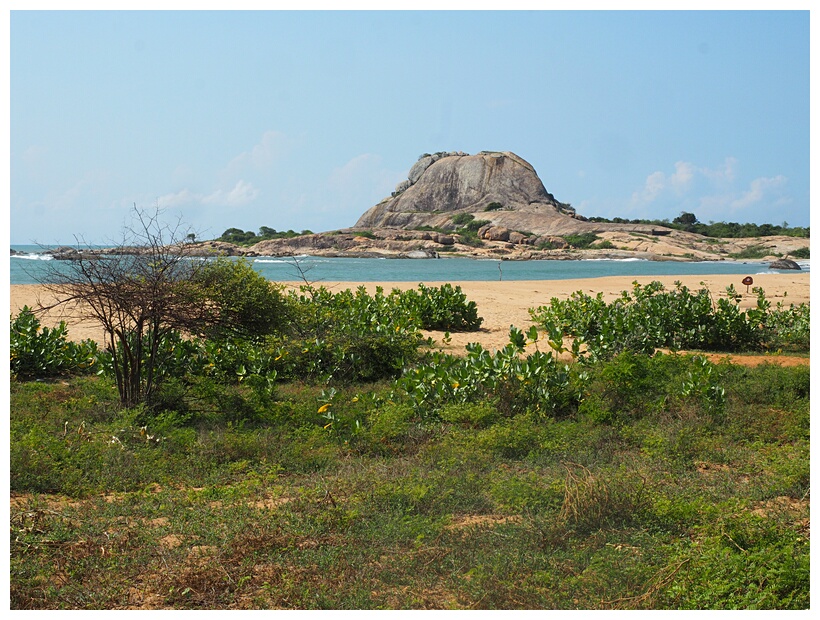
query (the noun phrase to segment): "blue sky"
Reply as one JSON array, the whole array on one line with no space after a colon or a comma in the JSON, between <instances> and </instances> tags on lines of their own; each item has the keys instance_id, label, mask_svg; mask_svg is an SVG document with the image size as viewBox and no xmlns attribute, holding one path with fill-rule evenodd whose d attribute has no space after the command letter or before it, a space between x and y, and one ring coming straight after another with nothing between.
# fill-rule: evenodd
<instances>
[{"instance_id":1,"label":"blue sky","mask_svg":"<svg viewBox=\"0 0 820 620\"><path fill-rule=\"evenodd\" d=\"M204 238L217 238L226 228L328 231L353 225L361 214L391 192L423 152L510 150L532 163L548 191L586 216L671 219L688 210L702 220L809 225L810 169L810 12L632 11L204 12L97 12L11 11L10 20L10 240L12 244L116 241L133 205L180 217Z\"/></svg>"}]
</instances>

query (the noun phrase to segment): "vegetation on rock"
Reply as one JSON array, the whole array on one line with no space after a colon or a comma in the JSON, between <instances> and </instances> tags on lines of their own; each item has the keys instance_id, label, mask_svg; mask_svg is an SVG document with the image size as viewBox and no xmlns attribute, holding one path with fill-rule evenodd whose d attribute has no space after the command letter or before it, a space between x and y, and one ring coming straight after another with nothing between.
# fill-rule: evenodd
<instances>
[{"instance_id":1,"label":"vegetation on rock","mask_svg":"<svg viewBox=\"0 0 820 620\"><path fill-rule=\"evenodd\" d=\"M684 212L671 221L667 219L628 219L616 217L611 219L600 217L589 217L588 221L598 223L639 224L662 226L694 233L713 238L730 238L763 237L780 235L798 237L810 237L810 227L790 227L785 221L782 225L745 223L741 224L734 222L711 222L707 224L698 221L697 217L692 213Z\"/></svg>"}]
</instances>

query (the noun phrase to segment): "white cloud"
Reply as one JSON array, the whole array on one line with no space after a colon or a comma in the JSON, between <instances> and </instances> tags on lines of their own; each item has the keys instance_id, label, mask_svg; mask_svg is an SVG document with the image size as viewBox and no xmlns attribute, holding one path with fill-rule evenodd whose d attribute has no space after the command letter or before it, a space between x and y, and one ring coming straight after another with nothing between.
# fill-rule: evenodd
<instances>
[{"instance_id":1,"label":"white cloud","mask_svg":"<svg viewBox=\"0 0 820 620\"><path fill-rule=\"evenodd\" d=\"M792 199L784 193L789 184L787 178L782 175L755 178L745 187L741 186L738 176L738 160L728 156L719 168L710 168L683 161L676 162L674 172L669 174L662 171L656 171L648 175L642 188L633 192L629 205L633 214L639 213L643 217L672 217L682 211L695 212L701 221L719 221L727 219L727 214L746 211L748 221L761 217L760 209L768 209L789 203Z\"/></svg>"},{"instance_id":2,"label":"white cloud","mask_svg":"<svg viewBox=\"0 0 820 620\"><path fill-rule=\"evenodd\" d=\"M231 190L226 191L221 189L217 190L202 198L202 204L213 205L222 205L230 207L237 207L247 204L257 198L259 194L259 190L254 187L251 183L240 179Z\"/></svg>"},{"instance_id":3,"label":"white cloud","mask_svg":"<svg viewBox=\"0 0 820 620\"><path fill-rule=\"evenodd\" d=\"M201 201L201 195L195 194L186 188L180 191L171 193L158 197L157 202L161 208L173 208L181 206L185 206L197 203Z\"/></svg>"},{"instance_id":4,"label":"white cloud","mask_svg":"<svg viewBox=\"0 0 820 620\"><path fill-rule=\"evenodd\" d=\"M740 197L732 201L729 206L733 211L759 205L768 200L772 200L772 195L777 193L778 189L782 187L786 182L786 177L779 175L775 177L762 177L755 179L751 182L748 190L743 193Z\"/></svg>"},{"instance_id":5,"label":"white cloud","mask_svg":"<svg viewBox=\"0 0 820 620\"><path fill-rule=\"evenodd\" d=\"M669 175L661 171L652 172L647 178L642 189L632 193L632 207L650 205L665 194L671 192L678 196L682 196L690 189L697 170L695 166L688 162L679 161L675 165L675 172Z\"/></svg>"},{"instance_id":6,"label":"white cloud","mask_svg":"<svg viewBox=\"0 0 820 620\"><path fill-rule=\"evenodd\" d=\"M737 158L731 157L727 157L722 168L715 169L703 168L699 169L700 171L705 177L718 184L732 184L736 179Z\"/></svg>"},{"instance_id":7,"label":"white cloud","mask_svg":"<svg viewBox=\"0 0 820 620\"><path fill-rule=\"evenodd\" d=\"M657 171L648 176L642 189L633 193L631 202L633 206L639 206L651 204L660 196L666 187L666 176L663 172Z\"/></svg>"},{"instance_id":8,"label":"white cloud","mask_svg":"<svg viewBox=\"0 0 820 620\"><path fill-rule=\"evenodd\" d=\"M259 196L260 192L250 183L244 180L239 180L232 189L218 189L206 195L193 192L186 188L182 190L163 195L156 200L161 208L170 208L199 205L212 205L228 207L238 207L250 203Z\"/></svg>"},{"instance_id":9,"label":"white cloud","mask_svg":"<svg viewBox=\"0 0 820 620\"><path fill-rule=\"evenodd\" d=\"M695 167L690 163L681 161L675 164L676 172L669 177L669 184L679 194L684 192L690 187L696 171Z\"/></svg>"},{"instance_id":10,"label":"white cloud","mask_svg":"<svg viewBox=\"0 0 820 620\"><path fill-rule=\"evenodd\" d=\"M248 150L241 153L232 159L225 167L219 175L223 178L242 176L252 171L262 171L268 169L287 152L288 146L285 134L272 130L264 132L259 142Z\"/></svg>"}]
</instances>

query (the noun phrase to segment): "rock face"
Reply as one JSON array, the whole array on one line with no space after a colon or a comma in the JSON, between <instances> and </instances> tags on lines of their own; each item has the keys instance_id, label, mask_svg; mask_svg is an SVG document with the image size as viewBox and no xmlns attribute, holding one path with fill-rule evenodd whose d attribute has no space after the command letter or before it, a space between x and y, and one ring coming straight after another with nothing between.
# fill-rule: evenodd
<instances>
[{"instance_id":1,"label":"rock face","mask_svg":"<svg viewBox=\"0 0 820 620\"><path fill-rule=\"evenodd\" d=\"M425 225L435 227L447 228L456 213L469 213L511 229L520 228L510 225L517 217L510 218L513 214L524 216L530 225L525 229L539 233L547 233L558 224L564 223L577 231L579 223L572 208L559 202L545 188L532 166L522 158L510 152L493 152L485 151L473 156L461 152L441 153L422 156L410 169L408 179L399 183L392 195L370 209L359 218L354 228L411 228Z\"/></svg>"}]
</instances>

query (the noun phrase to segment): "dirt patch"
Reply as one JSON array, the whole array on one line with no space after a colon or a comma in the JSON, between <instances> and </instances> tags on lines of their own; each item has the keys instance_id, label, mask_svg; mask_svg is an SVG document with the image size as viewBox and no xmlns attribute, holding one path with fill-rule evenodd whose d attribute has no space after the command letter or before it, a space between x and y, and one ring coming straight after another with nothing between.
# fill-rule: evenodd
<instances>
[{"instance_id":1,"label":"dirt patch","mask_svg":"<svg viewBox=\"0 0 820 620\"><path fill-rule=\"evenodd\" d=\"M512 522L520 522L521 518L517 516L483 515L462 515L454 518L453 522L445 526L444 529L449 530L455 530L473 527L491 527L505 523Z\"/></svg>"},{"instance_id":2,"label":"dirt patch","mask_svg":"<svg viewBox=\"0 0 820 620\"><path fill-rule=\"evenodd\" d=\"M766 364L773 364L786 367L801 366L810 366L810 358L803 356L775 355L770 354L762 355L730 355L718 353L696 353L715 363L726 362L738 365L751 367Z\"/></svg>"}]
</instances>

